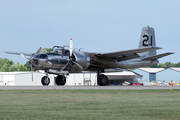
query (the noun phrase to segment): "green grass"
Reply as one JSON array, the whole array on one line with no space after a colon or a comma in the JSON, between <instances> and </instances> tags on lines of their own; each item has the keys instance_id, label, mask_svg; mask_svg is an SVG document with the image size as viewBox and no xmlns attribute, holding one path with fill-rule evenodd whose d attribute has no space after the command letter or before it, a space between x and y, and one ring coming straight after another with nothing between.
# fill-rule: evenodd
<instances>
[{"instance_id":1,"label":"green grass","mask_svg":"<svg viewBox=\"0 0 180 120\"><path fill-rule=\"evenodd\" d=\"M0 90L0 120L62 120L120 120L118 119L125 120L141 120L176 120L180 120L180 90L172 90L174 91L166 90Z\"/></svg>"}]
</instances>

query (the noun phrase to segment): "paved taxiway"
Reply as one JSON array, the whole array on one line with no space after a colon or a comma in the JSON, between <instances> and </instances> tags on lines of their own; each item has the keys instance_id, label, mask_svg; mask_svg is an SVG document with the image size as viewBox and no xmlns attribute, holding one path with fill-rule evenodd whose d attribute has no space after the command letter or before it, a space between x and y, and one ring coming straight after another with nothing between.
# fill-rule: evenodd
<instances>
[{"instance_id":1,"label":"paved taxiway","mask_svg":"<svg viewBox=\"0 0 180 120\"><path fill-rule=\"evenodd\" d=\"M171 89L171 87L169 86L0 86L0 90L32 90L36 89L38 90L43 89L41 90L52 89L71 89L69 90L74 89L115 89L130 90L139 90L143 89L141 90L146 89ZM180 86L173 86L173 89L180 89Z\"/></svg>"}]
</instances>

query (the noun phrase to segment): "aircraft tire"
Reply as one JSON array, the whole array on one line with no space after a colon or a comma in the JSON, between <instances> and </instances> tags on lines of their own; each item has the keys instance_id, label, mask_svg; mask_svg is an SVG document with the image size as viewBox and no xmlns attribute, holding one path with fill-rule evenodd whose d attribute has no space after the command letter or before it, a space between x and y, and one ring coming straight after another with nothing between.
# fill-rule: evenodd
<instances>
[{"instance_id":1,"label":"aircraft tire","mask_svg":"<svg viewBox=\"0 0 180 120\"><path fill-rule=\"evenodd\" d=\"M59 85L65 85L66 83L66 77L65 76L61 75L58 75L56 78L56 84ZM64 79L62 78L64 77Z\"/></svg>"},{"instance_id":2,"label":"aircraft tire","mask_svg":"<svg viewBox=\"0 0 180 120\"><path fill-rule=\"evenodd\" d=\"M106 86L108 83L108 79L106 75L99 75L98 80L98 85L101 86Z\"/></svg>"},{"instance_id":3,"label":"aircraft tire","mask_svg":"<svg viewBox=\"0 0 180 120\"><path fill-rule=\"evenodd\" d=\"M50 81L49 77L47 80L47 76L43 76L45 77L42 77L41 81L42 85L47 86L49 85Z\"/></svg>"}]
</instances>

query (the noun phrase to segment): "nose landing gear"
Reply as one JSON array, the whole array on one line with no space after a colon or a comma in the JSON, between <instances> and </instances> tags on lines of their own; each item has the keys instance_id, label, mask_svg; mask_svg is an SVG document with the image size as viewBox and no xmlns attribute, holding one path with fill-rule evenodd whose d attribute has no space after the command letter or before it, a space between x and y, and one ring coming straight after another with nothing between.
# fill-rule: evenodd
<instances>
[{"instance_id":1,"label":"nose landing gear","mask_svg":"<svg viewBox=\"0 0 180 120\"><path fill-rule=\"evenodd\" d=\"M56 84L59 85L65 85L66 81L66 77L63 75L58 75L56 78Z\"/></svg>"},{"instance_id":2,"label":"nose landing gear","mask_svg":"<svg viewBox=\"0 0 180 120\"><path fill-rule=\"evenodd\" d=\"M48 73L53 74L59 75L57 76L55 81L57 85L62 85L62 86L66 84L66 79L65 75L66 75L70 74L66 71L60 71L54 70L48 69L50 70L45 70L46 76L42 77L41 81L42 85L47 86L50 84L50 80L48 76Z\"/></svg>"},{"instance_id":3,"label":"nose landing gear","mask_svg":"<svg viewBox=\"0 0 180 120\"><path fill-rule=\"evenodd\" d=\"M50 81L49 77L45 76L43 77L42 77L41 81L42 85L47 86L49 85Z\"/></svg>"}]
</instances>

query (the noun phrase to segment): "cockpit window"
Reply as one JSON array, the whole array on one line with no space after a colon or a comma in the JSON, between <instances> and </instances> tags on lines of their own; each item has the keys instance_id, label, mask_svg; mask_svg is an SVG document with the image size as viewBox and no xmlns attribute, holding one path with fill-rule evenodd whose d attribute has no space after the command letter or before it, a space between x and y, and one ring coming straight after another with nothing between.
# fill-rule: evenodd
<instances>
[{"instance_id":1,"label":"cockpit window","mask_svg":"<svg viewBox=\"0 0 180 120\"><path fill-rule=\"evenodd\" d=\"M47 59L47 55L45 54L40 54L40 58L43 59Z\"/></svg>"},{"instance_id":2,"label":"cockpit window","mask_svg":"<svg viewBox=\"0 0 180 120\"><path fill-rule=\"evenodd\" d=\"M39 54L37 54L33 57L38 58L39 58Z\"/></svg>"},{"instance_id":3,"label":"cockpit window","mask_svg":"<svg viewBox=\"0 0 180 120\"><path fill-rule=\"evenodd\" d=\"M65 56L69 56L69 50L63 49L55 49L55 50L50 53L54 53L59 54Z\"/></svg>"}]
</instances>

